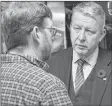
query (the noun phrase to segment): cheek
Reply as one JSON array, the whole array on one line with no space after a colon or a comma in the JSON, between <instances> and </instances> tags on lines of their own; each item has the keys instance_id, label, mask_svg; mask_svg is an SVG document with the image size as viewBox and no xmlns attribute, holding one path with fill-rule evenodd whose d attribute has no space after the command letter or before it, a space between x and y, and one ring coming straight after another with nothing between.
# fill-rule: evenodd
<instances>
[{"instance_id":1,"label":"cheek","mask_svg":"<svg viewBox=\"0 0 112 106\"><path fill-rule=\"evenodd\" d=\"M76 42L74 41L76 41L78 36L77 35L74 31L74 34L73 31L70 35L71 39L71 42L74 43Z\"/></svg>"},{"instance_id":2,"label":"cheek","mask_svg":"<svg viewBox=\"0 0 112 106\"><path fill-rule=\"evenodd\" d=\"M87 40L87 45L89 48L93 47L99 43L99 38L97 37L91 37L93 38L88 37Z\"/></svg>"},{"instance_id":3,"label":"cheek","mask_svg":"<svg viewBox=\"0 0 112 106\"><path fill-rule=\"evenodd\" d=\"M53 42L51 37L48 37L48 39L47 37L48 45L51 49L52 48Z\"/></svg>"},{"instance_id":4,"label":"cheek","mask_svg":"<svg viewBox=\"0 0 112 106\"><path fill-rule=\"evenodd\" d=\"M50 44L51 45L52 45L52 41L53 42L51 34L49 34L48 39L48 40Z\"/></svg>"},{"instance_id":5,"label":"cheek","mask_svg":"<svg viewBox=\"0 0 112 106\"><path fill-rule=\"evenodd\" d=\"M50 32L46 31L45 34L46 35L45 40L50 44L52 44L52 36Z\"/></svg>"}]
</instances>

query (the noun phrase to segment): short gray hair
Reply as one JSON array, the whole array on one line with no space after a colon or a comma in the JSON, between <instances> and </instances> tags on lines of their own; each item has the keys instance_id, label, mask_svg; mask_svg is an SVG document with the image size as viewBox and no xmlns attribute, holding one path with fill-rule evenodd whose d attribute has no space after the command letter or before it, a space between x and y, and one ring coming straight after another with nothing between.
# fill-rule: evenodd
<instances>
[{"instance_id":1,"label":"short gray hair","mask_svg":"<svg viewBox=\"0 0 112 106\"><path fill-rule=\"evenodd\" d=\"M106 16L105 18L105 13L103 9L100 5L95 2L82 2L80 3L76 6L73 8L73 13L71 14L73 14L77 11L83 13L83 15L91 17L95 19L96 16L99 16L104 22L105 25L105 20Z\"/></svg>"}]
</instances>

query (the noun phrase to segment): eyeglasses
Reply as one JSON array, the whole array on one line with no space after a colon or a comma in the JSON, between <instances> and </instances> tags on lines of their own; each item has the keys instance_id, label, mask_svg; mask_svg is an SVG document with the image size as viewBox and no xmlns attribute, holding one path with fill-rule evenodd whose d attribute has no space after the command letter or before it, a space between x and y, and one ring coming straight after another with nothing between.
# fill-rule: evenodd
<instances>
[{"instance_id":1,"label":"eyeglasses","mask_svg":"<svg viewBox=\"0 0 112 106\"><path fill-rule=\"evenodd\" d=\"M46 29L50 29L49 30L54 38L54 36L55 36L58 30L56 29L58 28L48 28Z\"/></svg>"},{"instance_id":2,"label":"eyeglasses","mask_svg":"<svg viewBox=\"0 0 112 106\"><path fill-rule=\"evenodd\" d=\"M51 28L41 27L44 29L48 29L50 32L53 38L55 36L58 31L58 29L56 28Z\"/></svg>"}]
</instances>

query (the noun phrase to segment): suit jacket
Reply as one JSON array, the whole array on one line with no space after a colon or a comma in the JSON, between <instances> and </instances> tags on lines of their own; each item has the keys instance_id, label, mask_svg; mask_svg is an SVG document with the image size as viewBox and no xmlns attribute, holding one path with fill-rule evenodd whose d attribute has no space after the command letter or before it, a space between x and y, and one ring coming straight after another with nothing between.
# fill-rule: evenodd
<instances>
[{"instance_id":1,"label":"suit jacket","mask_svg":"<svg viewBox=\"0 0 112 106\"><path fill-rule=\"evenodd\" d=\"M99 51L99 53L96 65L95 66L96 74L95 72L94 78L94 82L92 86L91 97L90 102L91 103L87 105L112 105L112 61L111 63L112 57L112 52L108 51L106 51L100 48ZM58 52L58 53L51 57L51 59L46 62L50 65L49 66L48 72L49 72L54 75L61 79L64 82L68 89L68 92L70 92L69 90L71 73L72 71L72 57L73 49L71 48L67 48L69 49L66 49L62 51ZM72 95L70 94L69 94L70 96Z\"/></svg>"}]
</instances>

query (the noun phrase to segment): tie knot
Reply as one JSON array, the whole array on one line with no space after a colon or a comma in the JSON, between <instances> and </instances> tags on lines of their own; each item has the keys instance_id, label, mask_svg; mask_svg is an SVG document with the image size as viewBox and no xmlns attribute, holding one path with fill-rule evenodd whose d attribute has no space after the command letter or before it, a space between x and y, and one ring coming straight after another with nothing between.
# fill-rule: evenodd
<instances>
[{"instance_id":1,"label":"tie knot","mask_svg":"<svg viewBox=\"0 0 112 106\"><path fill-rule=\"evenodd\" d=\"M81 59L80 58L77 62L79 66L83 66L83 65L85 62L85 60Z\"/></svg>"}]
</instances>

